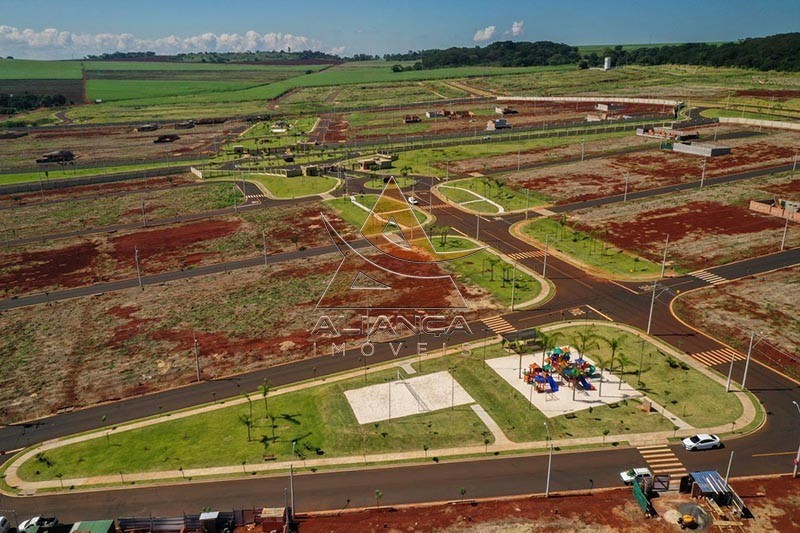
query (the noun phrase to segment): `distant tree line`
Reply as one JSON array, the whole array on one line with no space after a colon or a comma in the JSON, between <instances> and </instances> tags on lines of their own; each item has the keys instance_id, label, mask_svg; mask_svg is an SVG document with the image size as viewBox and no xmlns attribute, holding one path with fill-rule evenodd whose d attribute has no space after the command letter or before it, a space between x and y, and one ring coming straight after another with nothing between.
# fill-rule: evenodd
<instances>
[{"instance_id":1,"label":"distant tree line","mask_svg":"<svg viewBox=\"0 0 800 533\"><path fill-rule=\"evenodd\" d=\"M44 107L46 108L63 106L67 104L67 100L65 96L60 94L56 95L39 95L26 93L18 94L7 94L0 94L0 111L7 114L12 114Z\"/></svg>"},{"instance_id":2,"label":"distant tree line","mask_svg":"<svg viewBox=\"0 0 800 533\"><path fill-rule=\"evenodd\" d=\"M620 46L606 48L602 53L593 52L581 55L576 47L547 41L531 42L496 42L484 47L467 47L413 51L397 54L384 54L384 60L392 62L414 62L413 66L394 65L392 69L397 72L410 69L417 70L465 66L499 66L508 67L577 64L579 68L601 67L605 57L610 57L614 66L630 64L645 65L677 64L706 66L747 68L759 70L800 71L800 33L788 33L759 38L749 38L735 42L719 44L694 43L638 48L627 50Z\"/></svg>"},{"instance_id":3,"label":"distant tree line","mask_svg":"<svg viewBox=\"0 0 800 533\"><path fill-rule=\"evenodd\" d=\"M676 64L722 67L746 68L764 71L772 70L800 72L800 33L788 33L759 38L749 38L735 42L719 44L691 43L658 47L644 47L626 51L620 46L605 49L601 56L594 52L583 57L586 67L602 66L604 56L611 57L613 66L626 64L649 65Z\"/></svg>"},{"instance_id":4,"label":"distant tree line","mask_svg":"<svg viewBox=\"0 0 800 533\"><path fill-rule=\"evenodd\" d=\"M575 64L580 58L578 48L564 44L547 41L525 42L502 41L493 43L484 47L454 47L442 50L437 49L417 51L410 51L404 54L387 54L383 56L386 61L416 61L412 68L416 70L422 70L448 67L471 66L490 66L513 67L554 65Z\"/></svg>"},{"instance_id":5,"label":"distant tree line","mask_svg":"<svg viewBox=\"0 0 800 533\"><path fill-rule=\"evenodd\" d=\"M324 52L307 50L298 52L293 52L289 50L271 51L223 52L204 52L179 54L175 56L171 56L170 60L182 62L203 63L235 63L258 62L285 61L322 60L334 62L339 62L342 60L339 56L330 54Z\"/></svg>"},{"instance_id":6,"label":"distant tree line","mask_svg":"<svg viewBox=\"0 0 800 533\"><path fill-rule=\"evenodd\" d=\"M85 56L84 60L108 60L131 59L151 57L156 55L155 52L149 51L143 51L121 52L117 51L112 53L105 53L98 55L89 55Z\"/></svg>"}]
</instances>

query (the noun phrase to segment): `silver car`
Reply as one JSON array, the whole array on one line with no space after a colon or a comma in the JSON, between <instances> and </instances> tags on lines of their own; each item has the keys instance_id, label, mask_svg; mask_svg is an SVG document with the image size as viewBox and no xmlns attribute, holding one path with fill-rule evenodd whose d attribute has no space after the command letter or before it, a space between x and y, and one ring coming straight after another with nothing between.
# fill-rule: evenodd
<instances>
[{"instance_id":1,"label":"silver car","mask_svg":"<svg viewBox=\"0 0 800 533\"><path fill-rule=\"evenodd\" d=\"M686 438L682 442L684 448L689 451L712 449L714 449L722 447L722 443L718 436L710 434L700 434Z\"/></svg>"}]
</instances>

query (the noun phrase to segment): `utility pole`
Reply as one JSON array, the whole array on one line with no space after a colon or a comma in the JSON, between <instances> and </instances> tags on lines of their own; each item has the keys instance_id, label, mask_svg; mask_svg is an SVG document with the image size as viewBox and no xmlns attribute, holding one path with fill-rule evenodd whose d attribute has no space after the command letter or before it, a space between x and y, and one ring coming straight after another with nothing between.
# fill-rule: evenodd
<instances>
[{"instance_id":1,"label":"utility pole","mask_svg":"<svg viewBox=\"0 0 800 533\"><path fill-rule=\"evenodd\" d=\"M529 197L530 189L526 188L526 199L525 216L525 220L528 220L529 214Z\"/></svg>"},{"instance_id":2,"label":"utility pole","mask_svg":"<svg viewBox=\"0 0 800 533\"><path fill-rule=\"evenodd\" d=\"M651 301L648 322L646 331L648 335L650 334L654 309L654 304L656 297L657 281L653 281L653 288Z\"/></svg>"},{"instance_id":3,"label":"utility pole","mask_svg":"<svg viewBox=\"0 0 800 533\"><path fill-rule=\"evenodd\" d=\"M702 188L704 185L705 173L706 171L707 157L704 157L702 167L700 186Z\"/></svg>"},{"instance_id":4,"label":"utility pole","mask_svg":"<svg viewBox=\"0 0 800 533\"><path fill-rule=\"evenodd\" d=\"M295 499L293 481L293 465L294 464L290 463L290 489L291 511L291 518L294 518L295 514ZM294 439L292 442L292 460L294 459L296 442Z\"/></svg>"},{"instance_id":5,"label":"utility pole","mask_svg":"<svg viewBox=\"0 0 800 533\"><path fill-rule=\"evenodd\" d=\"M549 493L551 472L553 445L552 440L547 422L544 422L547 432L547 439L550 445L549 448L548 465L546 482L545 497L549 497Z\"/></svg>"},{"instance_id":6,"label":"utility pole","mask_svg":"<svg viewBox=\"0 0 800 533\"><path fill-rule=\"evenodd\" d=\"M730 392L731 383L732 379L732 374L734 366L735 359L733 354L731 354L731 356L729 370L726 383L726 392Z\"/></svg>"},{"instance_id":7,"label":"utility pole","mask_svg":"<svg viewBox=\"0 0 800 533\"><path fill-rule=\"evenodd\" d=\"M196 374L197 382L201 382L201 377L199 357L199 350L198 341L195 332L193 332L193 342L195 359L196 367Z\"/></svg>"},{"instance_id":8,"label":"utility pole","mask_svg":"<svg viewBox=\"0 0 800 533\"><path fill-rule=\"evenodd\" d=\"M264 265L267 266L268 262L268 252L267 245L266 234L265 230L262 230L263 251L264 261Z\"/></svg>"},{"instance_id":9,"label":"utility pole","mask_svg":"<svg viewBox=\"0 0 800 533\"><path fill-rule=\"evenodd\" d=\"M476 216L476 240L479 240L480 222L480 218L481 218L479 213L477 213Z\"/></svg>"},{"instance_id":10,"label":"utility pole","mask_svg":"<svg viewBox=\"0 0 800 533\"><path fill-rule=\"evenodd\" d=\"M669 239L669 235L668 233L665 242L664 251L662 260L661 275L661 279L663 279L665 274L665 270L668 250Z\"/></svg>"},{"instance_id":11,"label":"utility pole","mask_svg":"<svg viewBox=\"0 0 800 533\"><path fill-rule=\"evenodd\" d=\"M798 447L798 451L794 461L793 475L793 479L798 477L798 466L800 463L800 444ZM792 401L792 402L798 410L798 414L800 414L800 406L797 401Z\"/></svg>"},{"instance_id":12,"label":"utility pole","mask_svg":"<svg viewBox=\"0 0 800 533\"><path fill-rule=\"evenodd\" d=\"M138 283L139 287L143 289L139 260L139 255L138 246L135 246L135 261Z\"/></svg>"},{"instance_id":13,"label":"utility pole","mask_svg":"<svg viewBox=\"0 0 800 533\"><path fill-rule=\"evenodd\" d=\"M784 251L785 243L787 235L789 222L789 214L787 209L784 209L785 213L785 225L783 233L781 242L780 251Z\"/></svg>"},{"instance_id":14,"label":"utility pole","mask_svg":"<svg viewBox=\"0 0 800 533\"><path fill-rule=\"evenodd\" d=\"M751 355L754 344L755 331L752 331L751 334L750 342L747 354L744 372L742 381L741 386L741 390L744 391L751 357Z\"/></svg>"},{"instance_id":15,"label":"utility pole","mask_svg":"<svg viewBox=\"0 0 800 533\"><path fill-rule=\"evenodd\" d=\"M517 173L521 172L520 171L521 163L521 150L518 149L517 160Z\"/></svg>"},{"instance_id":16,"label":"utility pole","mask_svg":"<svg viewBox=\"0 0 800 533\"><path fill-rule=\"evenodd\" d=\"M581 140L581 159L582 163L584 161L585 149L585 140L583 137Z\"/></svg>"},{"instance_id":17,"label":"utility pole","mask_svg":"<svg viewBox=\"0 0 800 533\"><path fill-rule=\"evenodd\" d=\"M734 455L734 450L732 450L730 456L729 461L726 472L725 480L725 484L728 485L731 468Z\"/></svg>"},{"instance_id":18,"label":"utility pole","mask_svg":"<svg viewBox=\"0 0 800 533\"><path fill-rule=\"evenodd\" d=\"M625 184L624 191L623 202L627 202L628 190L629 180L629 176L626 171L625 176Z\"/></svg>"},{"instance_id":19,"label":"utility pole","mask_svg":"<svg viewBox=\"0 0 800 533\"><path fill-rule=\"evenodd\" d=\"M546 234L546 243L544 256L543 263L542 277L546 277L547 260L549 248L549 234Z\"/></svg>"},{"instance_id":20,"label":"utility pole","mask_svg":"<svg viewBox=\"0 0 800 533\"><path fill-rule=\"evenodd\" d=\"M142 219L143 227L147 227L147 222L146 218L145 205L144 198L142 198L141 201L141 207Z\"/></svg>"},{"instance_id":21,"label":"utility pole","mask_svg":"<svg viewBox=\"0 0 800 533\"><path fill-rule=\"evenodd\" d=\"M513 266L512 288L511 295L511 311L513 312L515 309L515 289L516 281L517 263L518 262L514 261Z\"/></svg>"}]
</instances>

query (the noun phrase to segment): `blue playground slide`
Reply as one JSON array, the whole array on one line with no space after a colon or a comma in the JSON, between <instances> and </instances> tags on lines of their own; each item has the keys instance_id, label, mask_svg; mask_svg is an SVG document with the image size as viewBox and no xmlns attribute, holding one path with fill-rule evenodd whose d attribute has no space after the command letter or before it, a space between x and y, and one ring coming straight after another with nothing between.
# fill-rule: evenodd
<instances>
[{"instance_id":1,"label":"blue playground slide","mask_svg":"<svg viewBox=\"0 0 800 533\"><path fill-rule=\"evenodd\" d=\"M578 375L578 380L580 384L584 390L594 390L594 388L592 385L588 383L583 375Z\"/></svg>"},{"instance_id":2,"label":"blue playground slide","mask_svg":"<svg viewBox=\"0 0 800 533\"><path fill-rule=\"evenodd\" d=\"M554 392L558 392L559 388L557 384L551 375L548 375L547 380L548 383L553 393Z\"/></svg>"}]
</instances>

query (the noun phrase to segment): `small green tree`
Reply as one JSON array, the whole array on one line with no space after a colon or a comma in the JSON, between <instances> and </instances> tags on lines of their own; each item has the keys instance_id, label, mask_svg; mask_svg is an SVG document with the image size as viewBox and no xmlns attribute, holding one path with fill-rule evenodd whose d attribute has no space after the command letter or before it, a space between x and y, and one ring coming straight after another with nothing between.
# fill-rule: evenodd
<instances>
[{"instance_id":1,"label":"small green tree","mask_svg":"<svg viewBox=\"0 0 800 533\"><path fill-rule=\"evenodd\" d=\"M380 508L380 502L383 496L383 495L382 491L379 490L375 490L375 493L376 507Z\"/></svg>"},{"instance_id":2,"label":"small green tree","mask_svg":"<svg viewBox=\"0 0 800 533\"><path fill-rule=\"evenodd\" d=\"M268 395L270 390L271 384L269 380L265 378L263 384L259 386L259 390L262 396L264 402L265 408L265 418L269 417L268 400Z\"/></svg>"}]
</instances>

